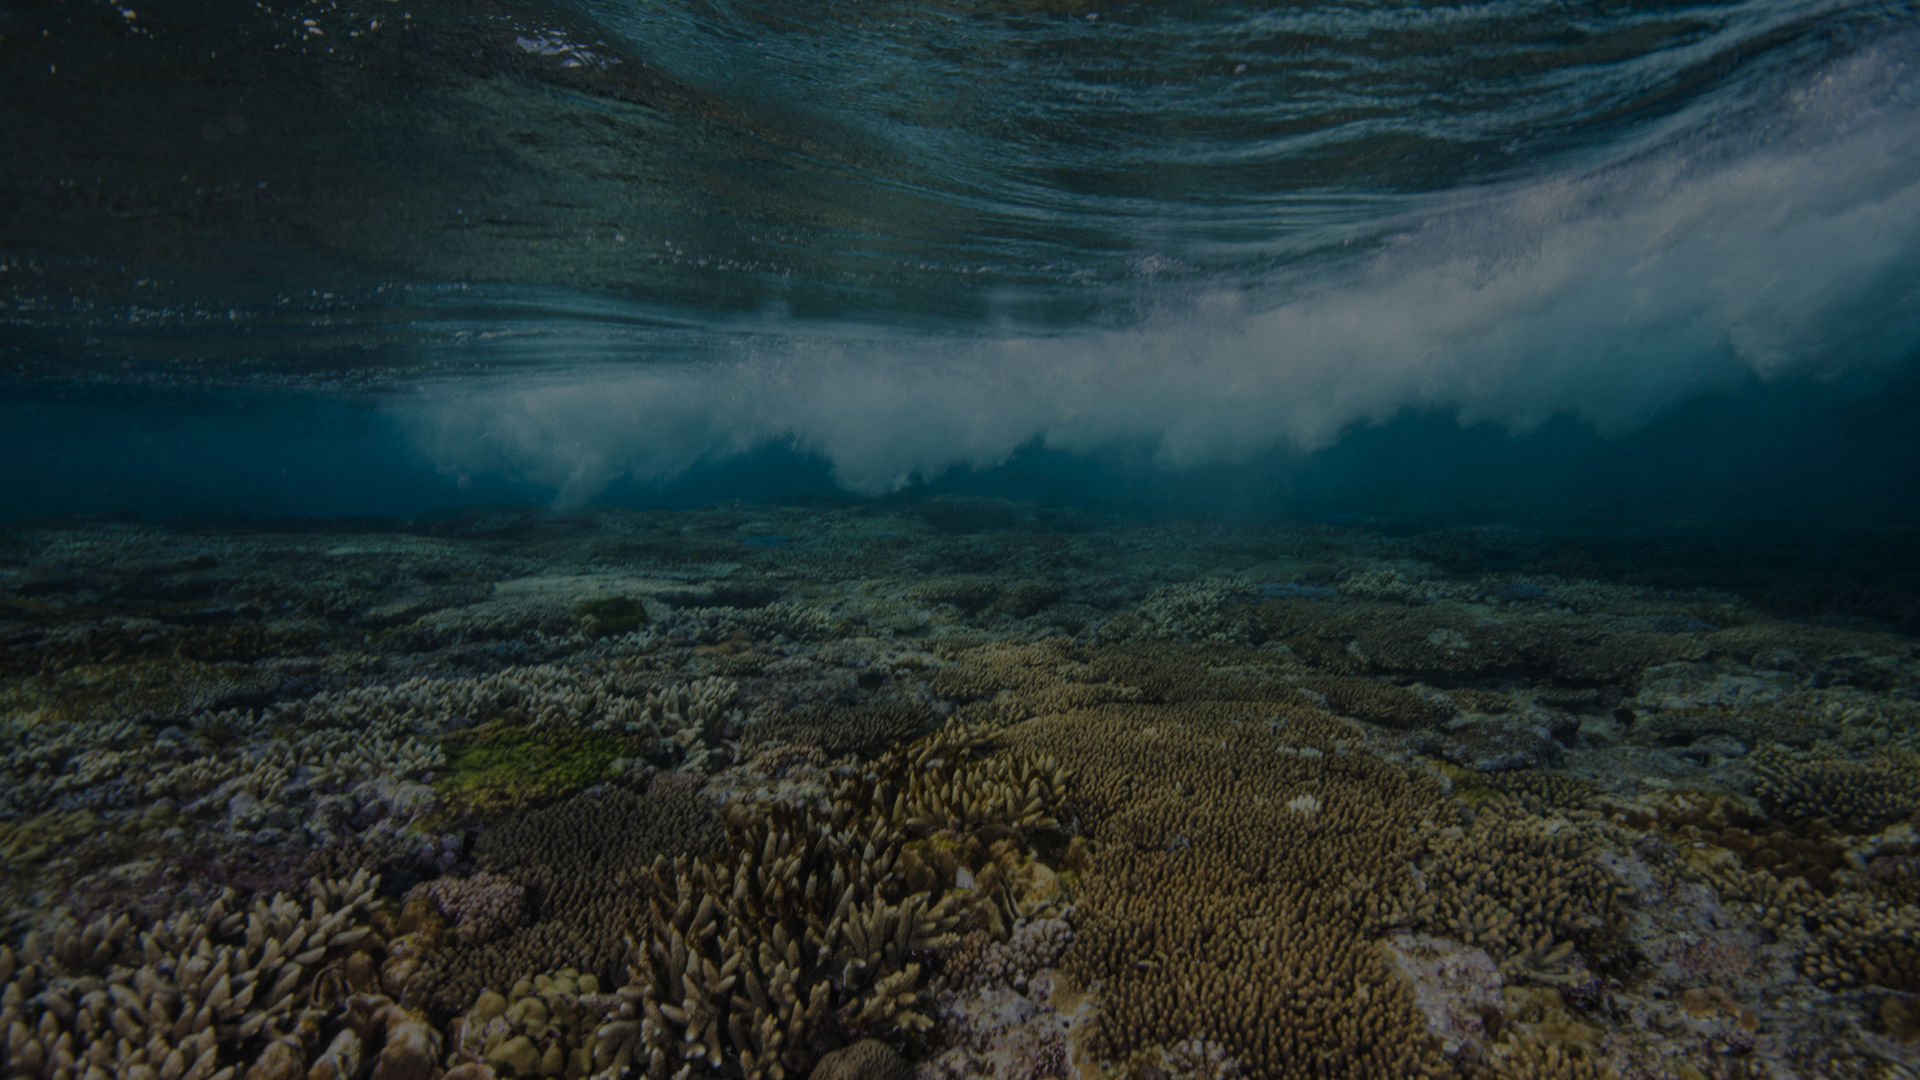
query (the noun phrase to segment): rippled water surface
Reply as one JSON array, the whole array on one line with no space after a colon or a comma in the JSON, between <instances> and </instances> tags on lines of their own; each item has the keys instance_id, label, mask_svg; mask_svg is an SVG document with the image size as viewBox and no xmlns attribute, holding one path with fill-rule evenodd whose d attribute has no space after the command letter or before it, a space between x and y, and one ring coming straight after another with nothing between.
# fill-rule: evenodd
<instances>
[{"instance_id":1,"label":"rippled water surface","mask_svg":"<svg viewBox=\"0 0 1920 1080\"><path fill-rule=\"evenodd\" d=\"M1920 1067L1920 9L1909 1L1137 3L1063 0L45 0L0 5L0 1076L54 1079L863 1080L1876 1080Z\"/></svg>"},{"instance_id":2,"label":"rippled water surface","mask_svg":"<svg viewBox=\"0 0 1920 1080\"><path fill-rule=\"evenodd\" d=\"M1819 381L1883 394L1906 380L1920 325L1920 131L1911 4L1462 5L558 3L135 6L76 2L7 12L0 217L6 364L23 392L102 385L147 391L230 386L375 393L353 401L400 441L391 456L450 476L509 475L569 502L770 449L793 449L860 494L1003 464L1019 452L1142 449L1160 472L1319 451L1366 426L1420 413L1526 433L1562 416L1611 439L1697 401Z\"/></svg>"}]
</instances>

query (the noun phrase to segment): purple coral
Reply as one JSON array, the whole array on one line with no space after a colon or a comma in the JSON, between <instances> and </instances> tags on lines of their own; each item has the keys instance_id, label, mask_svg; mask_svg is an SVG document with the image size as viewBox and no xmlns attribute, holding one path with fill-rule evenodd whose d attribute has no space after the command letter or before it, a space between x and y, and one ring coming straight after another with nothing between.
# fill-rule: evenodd
<instances>
[{"instance_id":1,"label":"purple coral","mask_svg":"<svg viewBox=\"0 0 1920 1080\"><path fill-rule=\"evenodd\" d=\"M1037 1044L1025 1050L1017 1074L1027 1080L1049 1080L1053 1078L1065 1078L1071 1075L1065 1038L1056 1033L1045 1037Z\"/></svg>"},{"instance_id":2,"label":"purple coral","mask_svg":"<svg viewBox=\"0 0 1920 1080\"><path fill-rule=\"evenodd\" d=\"M467 944L482 943L519 924L525 916L525 888L504 875L482 872L465 879L444 877L421 883L408 892L408 901L418 897L428 900L446 917L454 922L458 939Z\"/></svg>"}]
</instances>

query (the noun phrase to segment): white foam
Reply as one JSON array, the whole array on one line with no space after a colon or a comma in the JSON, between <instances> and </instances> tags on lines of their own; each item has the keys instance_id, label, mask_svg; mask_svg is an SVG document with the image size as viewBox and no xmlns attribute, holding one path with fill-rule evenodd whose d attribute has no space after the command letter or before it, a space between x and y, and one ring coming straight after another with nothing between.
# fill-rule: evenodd
<instances>
[{"instance_id":1,"label":"white foam","mask_svg":"<svg viewBox=\"0 0 1920 1080\"><path fill-rule=\"evenodd\" d=\"M408 409L422 448L447 472L493 470L550 485L564 502L584 501L617 476L654 480L779 442L824 456L850 491L876 494L960 466L993 466L1031 442L1079 452L1126 440L1149 440L1167 468L1239 461L1277 446L1324 448L1350 429L1416 407L1523 430L1570 413L1609 433L1625 431L1692 397L1758 379L1896 369L1920 354L1920 112L1904 47L1886 46L1824 72L1743 137L1670 149L1591 175L1561 175L1465 194L1389 231L1363 259L1278 297L1220 291L1135 329L959 342L935 338L835 343L802 337L719 364L579 370L570 375L425 391Z\"/></svg>"}]
</instances>

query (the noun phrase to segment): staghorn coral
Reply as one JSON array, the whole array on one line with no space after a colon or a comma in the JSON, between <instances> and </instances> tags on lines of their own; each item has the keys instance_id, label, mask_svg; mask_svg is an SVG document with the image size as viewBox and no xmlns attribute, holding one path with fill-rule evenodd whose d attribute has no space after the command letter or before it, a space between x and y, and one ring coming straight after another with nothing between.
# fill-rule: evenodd
<instances>
[{"instance_id":1,"label":"staghorn coral","mask_svg":"<svg viewBox=\"0 0 1920 1080\"><path fill-rule=\"evenodd\" d=\"M1673 792L1629 806L1615 806L1619 820L1640 827L1653 827L1671 834L1675 842L1696 851L1710 851L1709 863L1725 861L1730 855L1745 870L1763 870L1780 880L1799 879L1822 894L1830 894L1836 886L1836 873L1843 877L1851 860L1843 836L1822 819L1790 825L1767 817L1752 801L1738 796L1714 792ZM1709 878L1732 880L1740 875L1708 865Z\"/></svg>"},{"instance_id":2,"label":"staghorn coral","mask_svg":"<svg viewBox=\"0 0 1920 1080\"><path fill-rule=\"evenodd\" d=\"M1513 610L1495 621L1456 601L1443 600L1423 606L1359 601L1333 609L1304 610L1296 606L1263 605L1260 632L1281 641L1310 665L1333 674L1377 674L1417 678L1440 686L1516 676L1545 677L1570 687L1633 686L1649 668L1665 663L1698 659L1711 654L1711 644L1690 633L1666 633L1625 624L1596 634L1595 622L1605 625L1610 616L1579 616L1551 610Z\"/></svg>"},{"instance_id":3,"label":"staghorn coral","mask_svg":"<svg viewBox=\"0 0 1920 1080\"><path fill-rule=\"evenodd\" d=\"M1365 677L1337 676L1312 676L1302 680L1301 687L1323 699L1327 707L1337 714L1396 728L1416 728L1428 726L1446 717L1451 711L1444 703L1392 684Z\"/></svg>"},{"instance_id":4,"label":"staghorn coral","mask_svg":"<svg viewBox=\"0 0 1920 1080\"><path fill-rule=\"evenodd\" d=\"M1870 986L1906 993L1920 992L1920 901L1900 886L1851 869L1818 874L1792 872L1802 868L1736 856L1724 848L1720 857L1703 860L1700 875L1740 911L1791 950L1804 977L1827 990L1844 991Z\"/></svg>"},{"instance_id":5,"label":"staghorn coral","mask_svg":"<svg viewBox=\"0 0 1920 1080\"><path fill-rule=\"evenodd\" d=\"M0 822L0 873L8 876L28 872L47 859L69 852L82 845L89 845L97 850L105 847L101 833L102 823L98 814L86 809L55 811L11 821ZM105 851L123 849L126 841L122 840Z\"/></svg>"},{"instance_id":6,"label":"staghorn coral","mask_svg":"<svg viewBox=\"0 0 1920 1080\"><path fill-rule=\"evenodd\" d=\"M850 752L873 754L895 744L909 742L937 726L940 719L923 705L896 700L875 700L849 706L815 704L788 711L758 721L749 728L745 741L752 746L786 743L813 746L833 756Z\"/></svg>"},{"instance_id":7,"label":"staghorn coral","mask_svg":"<svg viewBox=\"0 0 1920 1080\"><path fill-rule=\"evenodd\" d=\"M933 672L929 679L931 690L941 697L960 700L988 699L1003 691L1036 691L1059 681L1055 668L1061 658L1062 643L1048 641L1031 644L1004 642L950 646L943 651L950 663Z\"/></svg>"},{"instance_id":8,"label":"staghorn coral","mask_svg":"<svg viewBox=\"0 0 1920 1080\"><path fill-rule=\"evenodd\" d=\"M1445 692L1461 712L1495 715L1507 713L1514 708L1513 698L1507 693L1496 690L1472 687L1449 687Z\"/></svg>"},{"instance_id":9,"label":"staghorn coral","mask_svg":"<svg viewBox=\"0 0 1920 1080\"><path fill-rule=\"evenodd\" d=\"M1487 784L1516 801L1530 813L1545 816L1560 812L1588 809L1594 806L1600 790L1592 780L1558 771L1543 769L1505 770L1483 776Z\"/></svg>"},{"instance_id":10,"label":"staghorn coral","mask_svg":"<svg viewBox=\"0 0 1920 1080\"><path fill-rule=\"evenodd\" d=\"M1251 628L1242 606L1231 602L1254 592L1254 584L1245 578L1228 576L1172 585L1158 589L1125 618L1110 621L1101 628L1100 637L1107 641L1154 639L1195 640L1217 643L1242 643L1249 639Z\"/></svg>"},{"instance_id":11,"label":"staghorn coral","mask_svg":"<svg viewBox=\"0 0 1920 1080\"><path fill-rule=\"evenodd\" d=\"M450 1010L464 1007L486 989L504 992L528 972L549 969L557 961L613 986L626 964L622 941L644 918L655 857L707 851L721 840L715 812L701 799L686 789L664 785L646 794L610 787L592 788L551 807L518 815L482 833L475 845L475 861L481 872L524 886L530 920L493 938L459 942L422 960L407 989L407 998Z\"/></svg>"},{"instance_id":12,"label":"staghorn coral","mask_svg":"<svg viewBox=\"0 0 1920 1080\"><path fill-rule=\"evenodd\" d=\"M58 670L44 669L26 677L0 682L0 712L42 712L67 722L84 722L95 719L148 719L171 721L276 692L282 677L266 667L236 662L207 663L168 655L128 658L116 655L106 662L81 664ZM47 651L57 655L66 646L48 642Z\"/></svg>"},{"instance_id":13,"label":"staghorn coral","mask_svg":"<svg viewBox=\"0 0 1920 1080\"><path fill-rule=\"evenodd\" d=\"M659 1076L686 1070L775 1078L796 1074L824 1051L851 1038L919 1032L932 1024L920 1008L924 965L954 942L960 907L953 895L910 886L900 872L914 836L1046 830L1064 778L1050 760L1029 755L984 756L976 735L951 726L911 746L890 751L866 770L842 777L824 809L771 805L730 807L727 848L711 856L660 861L655 867L645 937L638 942L618 1013L600 1031L602 1076L633 1066Z\"/></svg>"},{"instance_id":14,"label":"staghorn coral","mask_svg":"<svg viewBox=\"0 0 1920 1080\"><path fill-rule=\"evenodd\" d=\"M10 816L42 810L93 787L124 779L126 771L137 762L147 741L140 725L126 719L87 725L43 720L34 723L11 714L0 721L0 741L9 749L0 767L0 811Z\"/></svg>"},{"instance_id":15,"label":"staghorn coral","mask_svg":"<svg viewBox=\"0 0 1920 1080\"><path fill-rule=\"evenodd\" d=\"M1872 831L1893 822L1920 817L1920 755L1897 750L1885 751L1866 761L1794 752L1774 744L1758 748L1748 759L1755 773L1755 792L1774 813L1788 820L1826 819L1838 828L1854 831Z\"/></svg>"},{"instance_id":16,"label":"staghorn coral","mask_svg":"<svg viewBox=\"0 0 1920 1080\"><path fill-rule=\"evenodd\" d=\"M379 815L402 814L389 828L397 829L433 808L425 790L406 785L437 778L439 793L458 803L484 805L572 791L608 777L615 758L645 759L699 769L740 719L729 707L736 685L713 678L655 686L650 671L628 660L583 665L515 668L478 678L416 678L389 685L321 692L254 710L203 712L158 733L124 720L95 725L47 719L31 725L9 718L5 732L18 738L0 765L0 813L20 813L30 808L125 809L167 798L192 817L204 807L226 807L236 796L269 806L329 794L349 794L357 804L379 803ZM304 831L317 843L334 841L332 828L319 821ZM13 845L30 856L39 845L29 840ZM487 727L462 731L484 718Z\"/></svg>"},{"instance_id":17,"label":"staghorn coral","mask_svg":"<svg viewBox=\"0 0 1920 1080\"><path fill-rule=\"evenodd\" d=\"M17 949L0 946L0 1020L11 1075L55 1077L86 1075L180 1077L213 1080L234 1076L252 1046L288 1035L298 1023L300 1004L318 969L367 938L374 930L364 921L379 881L363 873L345 881L313 881L302 898L280 894L245 905L229 890L203 909L187 911L137 933L127 915L101 918L83 926L67 920L22 939Z\"/></svg>"},{"instance_id":18,"label":"staghorn coral","mask_svg":"<svg viewBox=\"0 0 1920 1080\"><path fill-rule=\"evenodd\" d=\"M1444 599L1463 600L1473 598L1477 592L1468 586L1445 580L1436 568L1417 563L1398 565L1380 565L1357 570L1346 576L1337 587L1340 594L1350 598L1411 605L1435 603Z\"/></svg>"},{"instance_id":19,"label":"staghorn coral","mask_svg":"<svg viewBox=\"0 0 1920 1080\"><path fill-rule=\"evenodd\" d=\"M1163 641L1091 647L1052 637L1026 646L1001 642L952 650L952 665L935 671L929 681L934 693L962 702L986 702L980 713L997 725L1045 715L1091 708L1110 702L1171 701L1268 700L1298 693L1286 672L1274 670L1275 656L1257 649Z\"/></svg>"},{"instance_id":20,"label":"staghorn coral","mask_svg":"<svg viewBox=\"0 0 1920 1080\"><path fill-rule=\"evenodd\" d=\"M1508 975L1554 982L1573 949L1591 952L1604 949L1615 932L1614 924L1633 894L1625 880L1607 868L1594 838L1565 819L1536 819L1508 801L1482 803L1467 824L1423 830L1418 876L1400 895L1390 921L1487 949Z\"/></svg>"},{"instance_id":21,"label":"staghorn coral","mask_svg":"<svg viewBox=\"0 0 1920 1080\"><path fill-rule=\"evenodd\" d=\"M480 677L417 677L390 685L359 687L280 703L267 712L268 722L320 729L371 729L379 732L433 734L490 722L533 731L565 729L672 739L690 728L704 736L725 721L735 685L725 680L708 679L662 687L655 685L653 670L637 657L618 657L585 664L513 667Z\"/></svg>"},{"instance_id":22,"label":"staghorn coral","mask_svg":"<svg viewBox=\"0 0 1920 1080\"><path fill-rule=\"evenodd\" d=\"M1844 894L1799 904L1803 924L1813 928L1803 956L1803 968L1808 977L1826 988L1841 989L1867 985L1909 993L1920 993L1920 905L1895 903L1874 898Z\"/></svg>"},{"instance_id":23,"label":"staghorn coral","mask_svg":"<svg viewBox=\"0 0 1920 1080\"><path fill-rule=\"evenodd\" d=\"M1595 1061L1591 1054L1569 1049L1517 1026L1490 1044L1486 1064L1469 1074L1489 1080L1611 1080L1616 1075L1613 1070Z\"/></svg>"},{"instance_id":24,"label":"staghorn coral","mask_svg":"<svg viewBox=\"0 0 1920 1080\"><path fill-rule=\"evenodd\" d=\"M313 1037L286 1036L269 1043L241 1080L273 1080L280 1077L306 1076L308 1080L348 1080L365 1075L369 1080L433 1080L441 1075L442 1037L429 1018L378 993L360 992L333 1004L325 1027L315 1023L322 1010L310 1008L303 1019L303 1032ZM307 1061L311 1044L320 1044L328 1032L320 1052Z\"/></svg>"},{"instance_id":25,"label":"staghorn coral","mask_svg":"<svg viewBox=\"0 0 1920 1080\"><path fill-rule=\"evenodd\" d=\"M781 640L816 641L833 637L837 631L832 617L817 608L781 600L756 609L724 606L684 608L676 610L655 624L650 632L661 640L676 644L715 644L735 638L764 642Z\"/></svg>"},{"instance_id":26,"label":"staghorn coral","mask_svg":"<svg viewBox=\"0 0 1920 1080\"><path fill-rule=\"evenodd\" d=\"M1684 745L1716 736L1731 736L1745 745L1773 744L1790 758L1792 753L1818 747L1833 757L1852 754L1864 757L1891 750L1920 754L1920 703L1910 698L1868 693L1849 687L1808 686L1799 674L1787 679L1771 673L1764 680L1739 666L1723 663L1718 677L1701 685L1701 675L1664 678L1657 687L1644 688L1637 701L1646 707L1632 714L1633 741L1657 745Z\"/></svg>"},{"instance_id":27,"label":"staghorn coral","mask_svg":"<svg viewBox=\"0 0 1920 1080\"><path fill-rule=\"evenodd\" d=\"M1001 593L1001 585L998 579L985 576L954 576L919 582L906 591L907 598L920 604L949 605L969 614L976 613L996 601Z\"/></svg>"},{"instance_id":28,"label":"staghorn coral","mask_svg":"<svg viewBox=\"0 0 1920 1080\"><path fill-rule=\"evenodd\" d=\"M242 544L160 528L130 532L78 567L128 560L117 544L215 545L226 565L211 573L168 551L115 579L151 598L215 583L255 544L283 568L241 585L277 614L222 616L190 598L174 624L151 605L101 619L117 588L53 567L0 564L0 695L0 837L21 841L0 880L6 921L24 928L60 897L100 910L162 911L183 882L234 881L271 894L303 866L450 872L477 836L486 874L518 874L487 839L505 831L448 781L485 774L517 818L602 780L656 782L660 792L773 795L827 820L835 788L870 766L828 763L818 746L877 754L951 711L995 733L970 766L1014 749L1052 753L1075 769L1073 799L1017 826L1024 804L928 817L909 828L889 872L901 896L949 897L955 943L909 957L920 977L865 989L884 1008L934 1018L934 1028L885 1036L945 1075L1007 1079L1122 1071L1200 1076L1261 1075L1263 1018L1304 1061L1335 1036L1382 1035L1431 1062L1396 1020L1392 980L1349 993L1416 863L1500 866L1484 814L1535 818L1520 834L1574 832L1585 855L1637 875L1644 902L1588 948L1572 938L1524 940L1502 956L1521 994L1459 1029L1458 1069L1519 1064L1523 1038L1624 1075L1745 1075L1872 1076L1913 1052L1892 1041L1911 957L1916 848L1891 825L1877 833L1752 792L1744 747L1777 742L1788 761L1872 767L1916 748L1912 641L1843 627L1793 627L1730 603L1578 579L1590 563L1526 553L1510 564L1565 573L1485 576L1470 555L1342 529L1146 529L1068 537L1024 532L930 541L923 522L885 507L627 515L483 528L416 558L413 536L342 537L337 529ZM290 1034L220 1063L389 1078L431 1049L433 1030L491 986L504 1004L528 975L598 955L613 978L632 960L617 939L649 933L652 848L633 858L570 853L558 876L623 882L602 900L529 905L530 926L471 943L420 902L384 944L325 966L315 986L360 957L351 995L316 995ZM1422 724L1342 700L1323 678L1354 689L1438 687L1490 734L1578 714L1581 737L1560 739L1567 769L1480 774L1403 757L1420 739L1335 719L1300 688L1364 721ZM1242 644L1189 640L1128 610L1168 581L1347 581L1357 566L1406 567L1409 583L1445 586L1422 607L1308 586L1258 585L1189 614L1245 630ZM262 690L186 715L157 700L147 721L95 724L81 680L134 680L176 655L197 665L259 660ZM1094 989L1044 964L1078 968L1138 922L1163 940L1181 908L1194 907L1193 960L1135 969ZM683 608L660 626L590 641L579 634L583 598L636 597ZM516 1028L511 1071L542 1071L551 1040L575 1070L618 1004L563 1031ZM1138 1018L1202 1016L1206 1023L1116 1057L1102 1049L1109 998ZM826 644L751 626L752 603L794 595L836 619ZM932 574L991 574L1000 592L959 593L933 614L901 598ZM1010 621L1047 594L1016 598L1011 573L1048 574L1073 595L1040 615L1074 640ZM1306 1018L1259 1014L1259 979L1303 963ZM807 1036L818 1053L846 1040L865 1003L843 999ZM1445 907L1469 910L1479 892L1527 910L1537 898L1450 878ZM1132 747L1129 769L1113 768L1069 729L1109 712L1085 737ZM1233 868L1161 883L1126 859ZM708 718L686 723L714 674L741 684ZM700 776L735 738L760 754L710 780ZM377 1002L387 972L419 981L405 1004ZM41 541L0 540L0 553L37 564ZM1504 978L1482 949L1409 933L1486 962L1476 973ZM1262 920L1310 924L1276 945ZM1387 805L1355 809L1377 773ZM461 1080L510 1070L463 1059ZM948 803L980 801L943 778ZM434 971L467 987L442 999ZM1347 1057L1326 1071L1374 1074ZM1448 800L1421 770L1458 785ZM688 604L739 606L687 616ZM422 591L422 567L446 585Z\"/></svg>"}]
</instances>

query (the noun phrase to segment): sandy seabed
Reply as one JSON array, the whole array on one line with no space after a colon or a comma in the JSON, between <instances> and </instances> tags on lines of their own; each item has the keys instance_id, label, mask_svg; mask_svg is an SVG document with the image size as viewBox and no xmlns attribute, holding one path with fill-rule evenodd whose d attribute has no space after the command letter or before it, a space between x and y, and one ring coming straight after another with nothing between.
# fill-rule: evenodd
<instances>
[{"instance_id":1,"label":"sandy seabed","mask_svg":"<svg viewBox=\"0 0 1920 1080\"><path fill-rule=\"evenodd\" d=\"M1700 584L1525 529L1129 524L1027 503L950 497L914 503L563 514L501 508L421 523L36 523L0 529L0 1070L7 1077L998 1077L1896 1077L1920 1075L1920 658L1895 596L1867 615L1807 601L1827 571Z\"/></svg>"}]
</instances>

